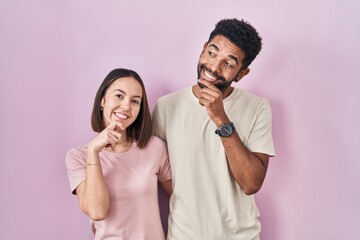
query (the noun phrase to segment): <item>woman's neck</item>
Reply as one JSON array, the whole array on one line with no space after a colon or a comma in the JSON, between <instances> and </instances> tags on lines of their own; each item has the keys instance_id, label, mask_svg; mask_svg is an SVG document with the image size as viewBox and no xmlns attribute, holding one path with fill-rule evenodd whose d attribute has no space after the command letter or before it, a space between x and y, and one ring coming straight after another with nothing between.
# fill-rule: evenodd
<instances>
[{"instance_id":1,"label":"woman's neck","mask_svg":"<svg viewBox=\"0 0 360 240\"><path fill-rule=\"evenodd\" d=\"M128 151L132 147L133 143L133 140L127 139L128 138L124 139L122 139L114 146L109 146L107 149L108 151L115 152L119 153Z\"/></svg>"}]
</instances>

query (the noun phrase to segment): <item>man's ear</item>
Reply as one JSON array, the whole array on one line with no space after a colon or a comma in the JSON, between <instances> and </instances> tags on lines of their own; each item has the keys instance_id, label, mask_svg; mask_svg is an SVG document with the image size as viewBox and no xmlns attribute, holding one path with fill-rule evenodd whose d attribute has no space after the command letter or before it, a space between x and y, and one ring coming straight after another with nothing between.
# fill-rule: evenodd
<instances>
[{"instance_id":1,"label":"man's ear","mask_svg":"<svg viewBox=\"0 0 360 240\"><path fill-rule=\"evenodd\" d=\"M208 44L208 42L205 42L203 48L201 52L202 55L205 50Z\"/></svg>"},{"instance_id":2,"label":"man's ear","mask_svg":"<svg viewBox=\"0 0 360 240\"><path fill-rule=\"evenodd\" d=\"M248 68L241 70L238 74L236 78L235 82L238 82L245 76L250 72L250 69Z\"/></svg>"}]
</instances>

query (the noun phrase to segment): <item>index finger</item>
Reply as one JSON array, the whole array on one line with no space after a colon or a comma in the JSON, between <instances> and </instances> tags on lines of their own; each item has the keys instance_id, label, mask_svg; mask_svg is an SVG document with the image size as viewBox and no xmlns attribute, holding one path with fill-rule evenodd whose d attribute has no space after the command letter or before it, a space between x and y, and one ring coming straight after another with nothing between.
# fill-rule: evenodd
<instances>
[{"instance_id":1,"label":"index finger","mask_svg":"<svg viewBox=\"0 0 360 240\"><path fill-rule=\"evenodd\" d=\"M126 130L124 128L124 124L120 122L114 121L113 123L115 124L113 130L117 130L115 129L118 128L122 130Z\"/></svg>"},{"instance_id":2,"label":"index finger","mask_svg":"<svg viewBox=\"0 0 360 240\"><path fill-rule=\"evenodd\" d=\"M117 125L116 121L115 121L111 123L110 123L107 128L113 130L115 129Z\"/></svg>"},{"instance_id":3,"label":"index finger","mask_svg":"<svg viewBox=\"0 0 360 240\"><path fill-rule=\"evenodd\" d=\"M118 126L121 130L123 128L123 124L119 122L115 121L113 121L113 122L109 124L107 128L113 130L115 130Z\"/></svg>"},{"instance_id":4,"label":"index finger","mask_svg":"<svg viewBox=\"0 0 360 240\"><path fill-rule=\"evenodd\" d=\"M204 80L203 81L202 79L198 81L206 87L210 89L217 90L217 87L212 83L208 81Z\"/></svg>"}]
</instances>

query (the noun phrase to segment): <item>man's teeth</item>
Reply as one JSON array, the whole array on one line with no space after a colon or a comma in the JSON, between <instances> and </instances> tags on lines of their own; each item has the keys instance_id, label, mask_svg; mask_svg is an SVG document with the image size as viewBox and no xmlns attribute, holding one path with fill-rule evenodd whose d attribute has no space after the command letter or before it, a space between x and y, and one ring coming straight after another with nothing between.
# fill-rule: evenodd
<instances>
[{"instance_id":1,"label":"man's teeth","mask_svg":"<svg viewBox=\"0 0 360 240\"><path fill-rule=\"evenodd\" d=\"M209 72L205 71L204 72L206 76L207 77L211 79L216 80L216 78L208 73Z\"/></svg>"}]
</instances>

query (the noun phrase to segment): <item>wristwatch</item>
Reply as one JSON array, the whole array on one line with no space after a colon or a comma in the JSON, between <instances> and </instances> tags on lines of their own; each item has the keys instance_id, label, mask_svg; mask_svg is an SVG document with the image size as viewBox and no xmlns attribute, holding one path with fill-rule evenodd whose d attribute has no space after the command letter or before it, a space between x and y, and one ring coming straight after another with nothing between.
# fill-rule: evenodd
<instances>
[{"instance_id":1,"label":"wristwatch","mask_svg":"<svg viewBox=\"0 0 360 240\"><path fill-rule=\"evenodd\" d=\"M219 128L215 130L215 133L221 137L229 137L234 132L235 128L234 124L231 122L227 123L222 124Z\"/></svg>"}]
</instances>

